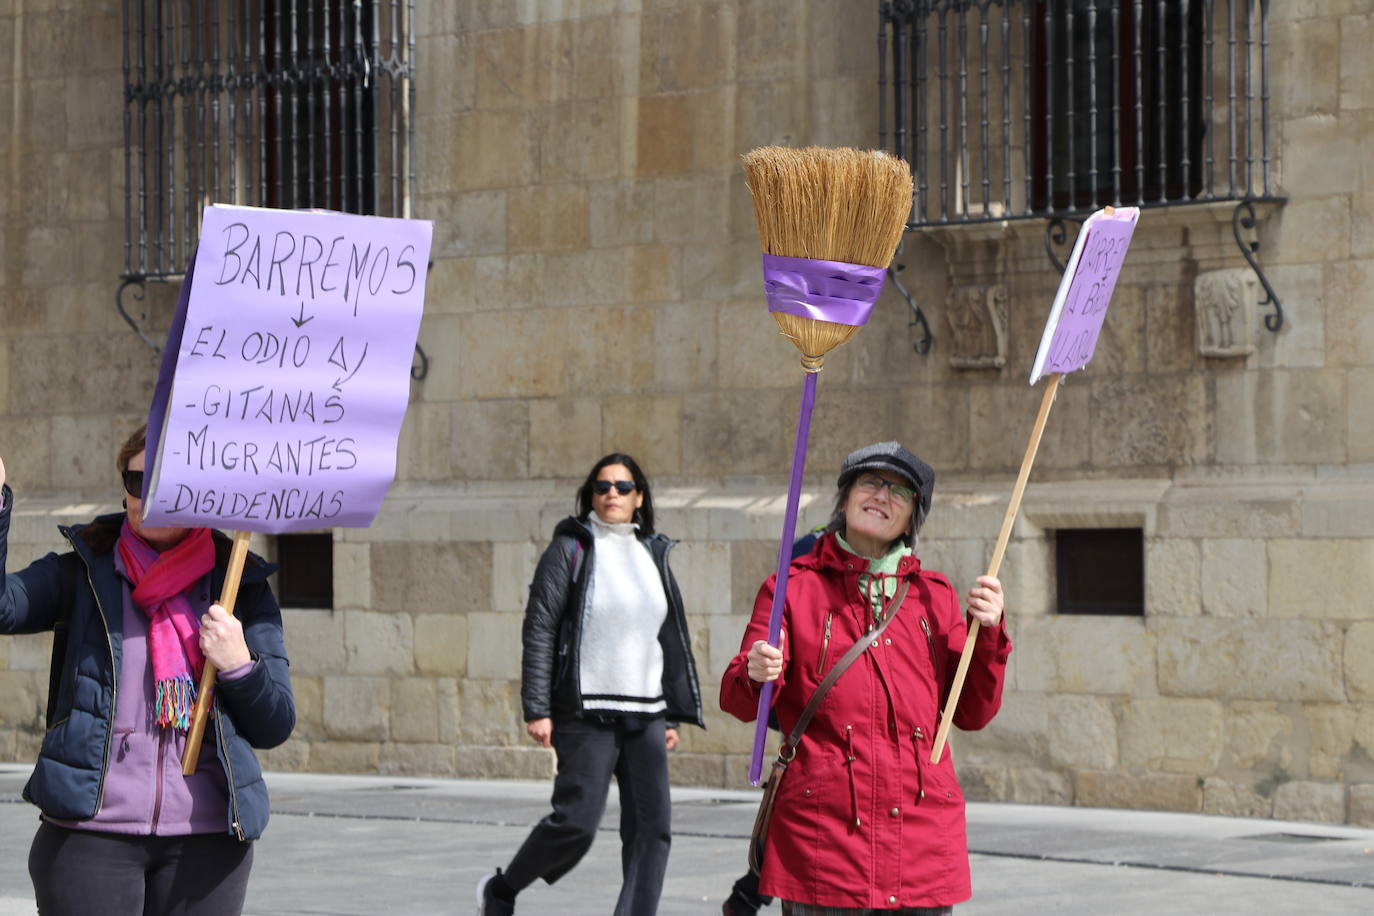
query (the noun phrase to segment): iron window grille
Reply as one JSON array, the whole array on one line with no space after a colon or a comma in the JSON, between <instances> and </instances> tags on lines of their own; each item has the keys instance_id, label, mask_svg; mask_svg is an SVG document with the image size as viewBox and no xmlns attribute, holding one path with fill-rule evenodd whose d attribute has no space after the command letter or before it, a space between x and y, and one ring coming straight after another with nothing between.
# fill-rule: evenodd
<instances>
[{"instance_id":1,"label":"iron window grille","mask_svg":"<svg viewBox=\"0 0 1374 916\"><path fill-rule=\"evenodd\" d=\"M126 290L141 300L145 283L179 281L195 249L203 206L217 202L283 208L321 208L361 214L409 217L415 178L413 0L123 0L123 33L125 190L124 268L115 301L122 316L149 345L158 348L124 307ZM421 376L428 361L417 347Z\"/></svg>"},{"instance_id":2,"label":"iron window grille","mask_svg":"<svg viewBox=\"0 0 1374 916\"><path fill-rule=\"evenodd\" d=\"M1267 0L884 0L880 4L879 59L879 144L910 163L916 181L908 229L1031 219L1046 219L1046 251L1058 270L1064 266L1056 250L1072 240L1067 226L1105 205L1156 207L1233 203L1232 226L1238 247L1266 290L1266 327L1276 332L1283 321L1282 307L1255 259L1258 241L1245 239L1242 230L1255 230L1257 202L1283 203L1272 186Z\"/></svg>"}]
</instances>

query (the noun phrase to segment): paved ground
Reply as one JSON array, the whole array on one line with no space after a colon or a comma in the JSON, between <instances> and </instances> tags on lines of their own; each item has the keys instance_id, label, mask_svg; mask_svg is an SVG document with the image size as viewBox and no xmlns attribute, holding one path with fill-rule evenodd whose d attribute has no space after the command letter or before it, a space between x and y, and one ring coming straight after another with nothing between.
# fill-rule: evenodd
<instances>
[{"instance_id":1,"label":"paved ground","mask_svg":"<svg viewBox=\"0 0 1374 916\"><path fill-rule=\"evenodd\" d=\"M959 916L1022 914L1153 916L1161 914L1374 914L1374 830L1294 823L1108 810L973 803L968 809L975 899L957 909ZM246 912L254 916L472 913L472 886L492 865L503 864L546 808L549 785L543 783L276 774L271 777L274 819L258 848ZM666 916L718 913L720 899L743 867L743 849L754 811L753 793L686 789L675 792L673 855L660 913ZM520 897L522 914L609 914L619 885L619 845L613 831L604 831L585 862L554 888L538 884ZM26 853L37 812L18 798L28 768L0 764L0 916L35 916L26 869ZM606 824L615 825L614 795Z\"/></svg>"}]
</instances>

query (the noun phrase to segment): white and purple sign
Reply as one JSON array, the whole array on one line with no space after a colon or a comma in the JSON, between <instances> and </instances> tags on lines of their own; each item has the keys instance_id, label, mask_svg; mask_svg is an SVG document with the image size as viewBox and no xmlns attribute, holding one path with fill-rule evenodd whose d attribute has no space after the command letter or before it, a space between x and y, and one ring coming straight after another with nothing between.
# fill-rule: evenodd
<instances>
[{"instance_id":1,"label":"white and purple sign","mask_svg":"<svg viewBox=\"0 0 1374 916\"><path fill-rule=\"evenodd\" d=\"M1092 357L1119 274L1139 216L1138 208L1119 208L1110 212L1099 210L1088 217L1079 233L1051 309L1030 376L1030 384L1034 385L1042 376L1076 371L1086 366Z\"/></svg>"},{"instance_id":2,"label":"white and purple sign","mask_svg":"<svg viewBox=\"0 0 1374 916\"><path fill-rule=\"evenodd\" d=\"M269 533L371 524L394 477L397 441L409 394L410 369L421 316L433 226L428 221L215 205L204 210L199 245L171 328L149 422L145 523L154 526L213 527Z\"/></svg>"}]
</instances>

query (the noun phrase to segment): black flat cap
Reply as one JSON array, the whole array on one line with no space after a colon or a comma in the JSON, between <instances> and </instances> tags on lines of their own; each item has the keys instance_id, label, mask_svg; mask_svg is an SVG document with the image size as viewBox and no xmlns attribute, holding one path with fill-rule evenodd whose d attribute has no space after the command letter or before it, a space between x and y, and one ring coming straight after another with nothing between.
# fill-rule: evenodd
<instances>
[{"instance_id":1,"label":"black flat cap","mask_svg":"<svg viewBox=\"0 0 1374 916\"><path fill-rule=\"evenodd\" d=\"M894 440L865 446L850 453L844 460L837 483L838 487L843 488L864 470L885 469L901 475L915 488L922 515L928 515L934 486L934 471L929 465Z\"/></svg>"}]
</instances>

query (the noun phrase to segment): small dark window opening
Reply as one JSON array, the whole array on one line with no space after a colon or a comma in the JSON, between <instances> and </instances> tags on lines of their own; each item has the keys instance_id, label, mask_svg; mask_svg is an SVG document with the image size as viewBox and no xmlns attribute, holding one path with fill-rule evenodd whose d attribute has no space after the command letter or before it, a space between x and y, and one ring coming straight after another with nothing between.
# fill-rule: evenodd
<instances>
[{"instance_id":1,"label":"small dark window opening","mask_svg":"<svg viewBox=\"0 0 1374 916\"><path fill-rule=\"evenodd\" d=\"M333 539L331 533L317 534L279 534L276 539L276 554L279 571L277 575L277 596L282 607L310 609L333 609Z\"/></svg>"},{"instance_id":2,"label":"small dark window opening","mask_svg":"<svg viewBox=\"0 0 1374 916\"><path fill-rule=\"evenodd\" d=\"M1137 528L1114 528L1110 529L1061 529L1056 531L1056 560L1058 612L1063 614L1114 615L1144 615L1144 550L1142 530Z\"/></svg>"}]
</instances>

